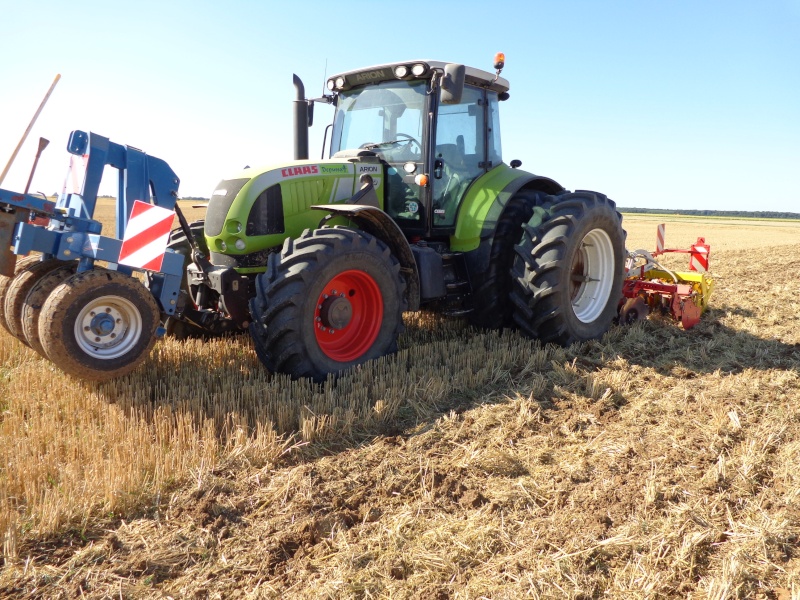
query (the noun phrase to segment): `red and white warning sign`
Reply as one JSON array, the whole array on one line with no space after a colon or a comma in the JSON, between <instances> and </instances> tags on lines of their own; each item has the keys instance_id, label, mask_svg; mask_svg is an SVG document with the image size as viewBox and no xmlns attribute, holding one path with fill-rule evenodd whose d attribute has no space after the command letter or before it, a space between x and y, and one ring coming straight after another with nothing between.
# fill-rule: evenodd
<instances>
[{"instance_id":1,"label":"red and white warning sign","mask_svg":"<svg viewBox=\"0 0 800 600\"><path fill-rule=\"evenodd\" d=\"M665 224L659 224L657 227L657 232L656 255L664 252L665 248Z\"/></svg>"},{"instance_id":2,"label":"red and white warning sign","mask_svg":"<svg viewBox=\"0 0 800 600\"><path fill-rule=\"evenodd\" d=\"M706 243L704 238L700 237L695 244L691 245L690 256L690 270L704 273L708 271L709 264L710 246Z\"/></svg>"},{"instance_id":3,"label":"red and white warning sign","mask_svg":"<svg viewBox=\"0 0 800 600\"><path fill-rule=\"evenodd\" d=\"M133 206L124 235L118 262L124 265L158 272L161 268L175 214L174 211L152 205L136 199Z\"/></svg>"}]
</instances>

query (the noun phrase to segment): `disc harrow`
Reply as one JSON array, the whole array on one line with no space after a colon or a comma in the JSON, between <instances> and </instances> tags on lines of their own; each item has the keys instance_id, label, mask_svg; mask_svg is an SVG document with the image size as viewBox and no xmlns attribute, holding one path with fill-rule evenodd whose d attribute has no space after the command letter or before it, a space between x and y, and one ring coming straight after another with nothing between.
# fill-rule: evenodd
<instances>
[{"instance_id":1,"label":"disc harrow","mask_svg":"<svg viewBox=\"0 0 800 600\"><path fill-rule=\"evenodd\" d=\"M103 381L131 372L145 360L156 338L164 333L160 322L176 313L185 257L167 249L169 230L175 216L179 179L166 163L135 148L116 144L97 134L72 131L67 147L70 157L72 187L53 200L39 196L0 189L0 323L14 336L46 357L66 373L85 379ZM116 203L116 231L122 233L122 239L100 235L103 225L94 216L101 177L106 166L119 170L119 186ZM144 274L140 279L131 276L135 271Z\"/></svg>"},{"instance_id":2,"label":"disc harrow","mask_svg":"<svg viewBox=\"0 0 800 600\"><path fill-rule=\"evenodd\" d=\"M629 253L626 268L627 275L623 285L623 296L619 306L619 321L623 324L629 324L645 319L652 313L667 315L681 323L686 331L699 323L702 314L707 309L714 285L714 280L708 272L710 250L710 246L702 236L688 249L668 249L664 247L665 224L660 224L658 228L656 252L651 253L646 250L636 250ZM684 253L689 255L689 271L672 271L657 261L657 257L668 253Z\"/></svg>"}]
</instances>

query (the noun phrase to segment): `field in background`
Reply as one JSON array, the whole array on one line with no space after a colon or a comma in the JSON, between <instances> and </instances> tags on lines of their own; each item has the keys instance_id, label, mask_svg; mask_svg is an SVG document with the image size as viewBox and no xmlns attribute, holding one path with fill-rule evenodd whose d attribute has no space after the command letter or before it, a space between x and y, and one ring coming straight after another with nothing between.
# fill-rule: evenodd
<instances>
[{"instance_id":1,"label":"field in background","mask_svg":"<svg viewBox=\"0 0 800 600\"><path fill-rule=\"evenodd\" d=\"M421 313L407 315L400 351L319 388L268 374L258 363L246 336L208 342L160 340L146 364L132 375L101 386L70 379L7 334L0 334L0 537L3 543L0 597L226 598L233 597L453 598L592 597L800 598L800 345L800 282L794 276L794 255L800 251L800 224L630 216L625 218L629 248L654 249L656 222L667 222L667 247L686 247L702 234L712 246L711 263L717 286L708 315L690 332L662 318L611 332L601 340L567 348L544 347L515 335L475 332L460 322Z\"/></svg>"}]
</instances>

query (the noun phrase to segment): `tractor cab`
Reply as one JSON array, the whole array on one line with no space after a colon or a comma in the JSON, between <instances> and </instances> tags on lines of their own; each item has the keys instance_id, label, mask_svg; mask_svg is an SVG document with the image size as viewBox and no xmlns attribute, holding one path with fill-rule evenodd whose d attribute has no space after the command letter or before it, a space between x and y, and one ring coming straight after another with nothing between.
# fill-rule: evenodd
<instances>
[{"instance_id":1,"label":"tractor cab","mask_svg":"<svg viewBox=\"0 0 800 600\"><path fill-rule=\"evenodd\" d=\"M396 63L352 71L331 77L326 85L334 94L330 101L336 106L330 148L330 159L358 159L375 155L385 167L384 210L394 219L405 233L427 236L445 235L454 228L460 203L471 183L502 161L498 103L507 98L508 82L498 76L503 63L497 58L497 74L439 61L417 61Z\"/></svg>"}]
</instances>

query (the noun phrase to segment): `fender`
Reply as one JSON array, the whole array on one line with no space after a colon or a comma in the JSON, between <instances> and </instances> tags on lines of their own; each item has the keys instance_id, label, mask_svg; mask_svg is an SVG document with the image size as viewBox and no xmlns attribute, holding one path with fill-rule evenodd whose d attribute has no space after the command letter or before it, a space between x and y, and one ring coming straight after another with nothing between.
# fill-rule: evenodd
<instances>
[{"instance_id":1,"label":"fender","mask_svg":"<svg viewBox=\"0 0 800 600\"><path fill-rule=\"evenodd\" d=\"M537 175L501 164L474 183L462 204L459 215L470 215L470 218L459 219L455 235L451 239L451 248L463 252L471 273L482 273L488 268L494 236L498 222L508 202L519 190L528 189L553 194L563 193L566 189L553 179Z\"/></svg>"},{"instance_id":2,"label":"fender","mask_svg":"<svg viewBox=\"0 0 800 600\"><path fill-rule=\"evenodd\" d=\"M524 173L506 186L491 205L482 226L481 237L483 239L493 236L498 221L509 200L520 190L525 189L544 192L549 195L553 195L566 192L567 190L553 179L525 172L521 172Z\"/></svg>"},{"instance_id":3,"label":"fender","mask_svg":"<svg viewBox=\"0 0 800 600\"><path fill-rule=\"evenodd\" d=\"M551 194L556 194L566 191L561 185L552 179L500 164L473 182L460 206L455 232L451 239L451 249L458 251L467 252L477 249L482 242L493 236L498 221L507 203L516 192L524 188L536 190Z\"/></svg>"},{"instance_id":4,"label":"fender","mask_svg":"<svg viewBox=\"0 0 800 600\"><path fill-rule=\"evenodd\" d=\"M397 224L382 210L374 206L359 204L338 204L336 205L315 205L310 208L329 212L319 223L320 228L331 219L337 216L346 217L364 231L385 242L400 263L402 274L407 283L405 292L406 306L405 310L412 311L418 310L420 305L420 280L415 259L405 236Z\"/></svg>"}]
</instances>

